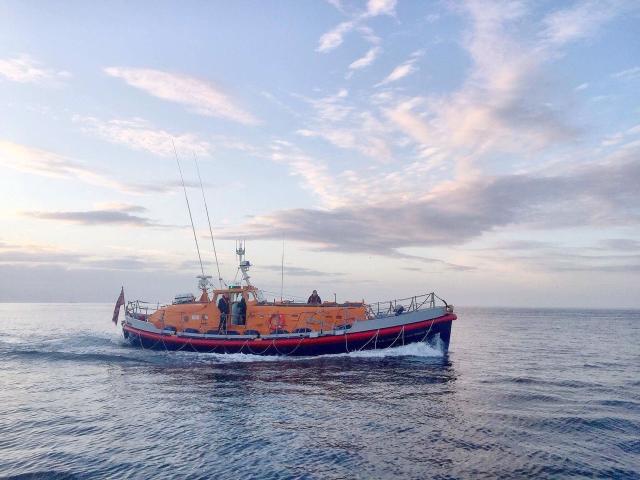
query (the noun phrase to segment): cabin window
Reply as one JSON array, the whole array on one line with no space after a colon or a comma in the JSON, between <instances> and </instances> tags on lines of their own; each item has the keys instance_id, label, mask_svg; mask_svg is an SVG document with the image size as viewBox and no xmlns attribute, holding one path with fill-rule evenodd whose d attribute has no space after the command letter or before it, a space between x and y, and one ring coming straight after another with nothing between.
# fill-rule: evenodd
<instances>
[{"instance_id":1,"label":"cabin window","mask_svg":"<svg viewBox=\"0 0 640 480\"><path fill-rule=\"evenodd\" d=\"M192 320L199 320L200 318L200 316L196 314L193 314L191 317Z\"/></svg>"},{"instance_id":2,"label":"cabin window","mask_svg":"<svg viewBox=\"0 0 640 480\"><path fill-rule=\"evenodd\" d=\"M206 320L204 321L208 320L208 314L203 314L203 320Z\"/></svg>"}]
</instances>

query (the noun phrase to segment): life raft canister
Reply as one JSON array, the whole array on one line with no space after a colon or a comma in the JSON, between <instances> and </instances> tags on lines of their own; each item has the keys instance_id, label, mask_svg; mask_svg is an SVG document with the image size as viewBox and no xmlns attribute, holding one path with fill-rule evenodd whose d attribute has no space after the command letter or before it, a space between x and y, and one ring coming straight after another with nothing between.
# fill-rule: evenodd
<instances>
[{"instance_id":1,"label":"life raft canister","mask_svg":"<svg viewBox=\"0 0 640 480\"><path fill-rule=\"evenodd\" d=\"M271 332L275 332L279 330L283 330L284 328L285 322L285 318L284 314L272 314L272 315L269 320L269 324L270 330Z\"/></svg>"}]
</instances>

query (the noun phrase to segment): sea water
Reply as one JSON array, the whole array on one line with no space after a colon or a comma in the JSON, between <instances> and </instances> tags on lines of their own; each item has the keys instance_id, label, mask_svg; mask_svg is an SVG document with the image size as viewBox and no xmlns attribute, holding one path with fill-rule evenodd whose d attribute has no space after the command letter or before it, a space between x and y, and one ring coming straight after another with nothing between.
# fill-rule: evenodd
<instances>
[{"instance_id":1,"label":"sea water","mask_svg":"<svg viewBox=\"0 0 640 480\"><path fill-rule=\"evenodd\" d=\"M640 311L625 311L458 308L449 353L420 343L390 350L310 358L288 358L145 351L125 345L120 330L111 323L111 304L0 304L0 477L76 479L92 478L263 478L267 479L408 478L640 478Z\"/></svg>"}]
</instances>

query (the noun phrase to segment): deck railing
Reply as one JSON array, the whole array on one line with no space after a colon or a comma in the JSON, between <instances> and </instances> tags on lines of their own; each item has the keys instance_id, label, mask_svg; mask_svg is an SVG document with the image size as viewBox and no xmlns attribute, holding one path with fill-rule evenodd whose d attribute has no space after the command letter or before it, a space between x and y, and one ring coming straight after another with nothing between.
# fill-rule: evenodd
<instances>
[{"instance_id":1,"label":"deck railing","mask_svg":"<svg viewBox=\"0 0 640 480\"><path fill-rule=\"evenodd\" d=\"M152 313L165 306L159 303L153 303L140 300L136 300L132 301L128 301L124 311L128 315L138 319L145 320Z\"/></svg>"},{"instance_id":2,"label":"deck railing","mask_svg":"<svg viewBox=\"0 0 640 480\"><path fill-rule=\"evenodd\" d=\"M379 302L364 305L367 320L384 317L397 315L430 308L435 308L440 301L445 308L449 308L449 304L443 299L433 292L410 297ZM342 320L333 319L328 321L320 316L316 316L315 312L309 312L302 314L299 318L305 326L318 325L321 330L350 329L357 321L363 320L355 315L351 316L350 311L362 308L363 304L356 304L352 305L342 305Z\"/></svg>"},{"instance_id":3,"label":"deck railing","mask_svg":"<svg viewBox=\"0 0 640 480\"><path fill-rule=\"evenodd\" d=\"M367 304L366 307L369 318L374 318L401 314L418 310L430 308L435 308L438 299L446 307L448 306L447 302L438 296L433 292L425 294L405 298Z\"/></svg>"}]
</instances>

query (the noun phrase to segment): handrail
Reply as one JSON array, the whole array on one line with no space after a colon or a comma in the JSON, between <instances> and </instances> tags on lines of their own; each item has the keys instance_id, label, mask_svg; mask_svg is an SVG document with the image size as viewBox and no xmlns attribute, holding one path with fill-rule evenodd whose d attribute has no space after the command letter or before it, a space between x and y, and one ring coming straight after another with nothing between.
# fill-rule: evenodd
<instances>
[{"instance_id":1,"label":"handrail","mask_svg":"<svg viewBox=\"0 0 640 480\"><path fill-rule=\"evenodd\" d=\"M447 302L433 292L405 298L373 303L365 305L367 309L367 314L369 318L373 318L383 316L388 316L420 310L426 308L435 308L436 304L436 299L441 301L445 307L449 306Z\"/></svg>"},{"instance_id":2,"label":"handrail","mask_svg":"<svg viewBox=\"0 0 640 480\"><path fill-rule=\"evenodd\" d=\"M125 313L130 315L137 314L147 316L149 316L149 310L151 313L167 306L168 305L162 305L158 302L154 303L140 300L131 300L127 302L125 309Z\"/></svg>"}]
</instances>

